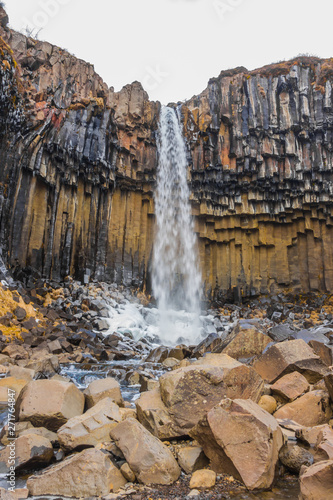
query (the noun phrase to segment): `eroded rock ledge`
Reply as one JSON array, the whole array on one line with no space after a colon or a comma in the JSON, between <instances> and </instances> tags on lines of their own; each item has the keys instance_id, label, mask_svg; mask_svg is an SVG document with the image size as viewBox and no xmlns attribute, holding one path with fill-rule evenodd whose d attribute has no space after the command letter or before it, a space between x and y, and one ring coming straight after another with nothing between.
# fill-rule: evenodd
<instances>
[{"instance_id":1,"label":"eroded rock ledge","mask_svg":"<svg viewBox=\"0 0 333 500\"><path fill-rule=\"evenodd\" d=\"M151 101L139 82L126 86L118 93L108 87L94 71L93 66L50 44L28 38L7 28L7 19L3 9L0 13L1 27L1 110L6 109L6 127L1 126L1 214L0 237L4 256L11 268L36 268L43 277L58 279L70 274L82 279L85 274L100 279L139 286L149 283L154 217L153 193L157 166L156 133L160 104ZM189 151L189 177L192 187L192 202L199 238L201 266L208 294L222 295L235 288L244 295L272 292L280 288L290 288L296 291L333 291L332 170L332 149L333 111L332 100L333 60L303 57L250 72L243 68L231 70L210 81L205 92L180 105Z\"/></svg>"}]
</instances>

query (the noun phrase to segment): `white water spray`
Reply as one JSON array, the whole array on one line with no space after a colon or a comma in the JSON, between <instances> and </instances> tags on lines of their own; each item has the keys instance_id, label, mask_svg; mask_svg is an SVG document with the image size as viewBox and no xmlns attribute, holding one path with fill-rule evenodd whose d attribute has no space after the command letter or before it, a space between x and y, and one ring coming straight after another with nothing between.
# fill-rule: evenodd
<instances>
[{"instance_id":1,"label":"white water spray","mask_svg":"<svg viewBox=\"0 0 333 500\"><path fill-rule=\"evenodd\" d=\"M154 247L152 284L154 296L157 300L160 314L160 339L165 343L172 344L182 341L193 343L198 341L200 333L200 324L199 320L200 308L201 280L196 237L189 199L190 193L187 182L187 161L185 144L180 125L174 110L163 106L161 113L158 138L159 164L157 176L157 188L155 196L156 231Z\"/></svg>"}]
</instances>

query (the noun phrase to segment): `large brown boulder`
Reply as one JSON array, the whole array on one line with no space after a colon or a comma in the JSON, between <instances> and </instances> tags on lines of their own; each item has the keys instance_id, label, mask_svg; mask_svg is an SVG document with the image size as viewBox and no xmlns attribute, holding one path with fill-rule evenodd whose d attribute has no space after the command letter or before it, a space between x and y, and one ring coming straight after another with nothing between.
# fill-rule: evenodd
<instances>
[{"instance_id":1,"label":"large brown boulder","mask_svg":"<svg viewBox=\"0 0 333 500\"><path fill-rule=\"evenodd\" d=\"M225 398L221 403L210 410L206 415L194 428L189 434L196 439L203 448L206 455L211 461L211 468L216 472L230 474L242 481L249 490L265 488L270 488L274 480L279 453L284 441L282 432L275 418L261 408L254 401L237 399L233 401Z\"/></svg>"},{"instance_id":2,"label":"large brown boulder","mask_svg":"<svg viewBox=\"0 0 333 500\"><path fill-rule=\"evenodd\" d=\"M14 397L17 400L24 387L28 384L27 380L19 378L11 377L7 377L0 380L0 403L4 404L8 404L9 393L8 391L10 388L10 392Z\"/></svg>"},{"instance_id":3,"label":"large brown boulder","mask_svg":"<svg viewBox=\"0 0 333 500\"><path fill-rule=\"evenodd\" d=\"M180 473L180 469L170 450L158 439L150 434L136 419L126 419L111 430L110 434L117 446L123 453L128 464L136 476L139 482L149 485L152 484L164 484L168 485L174 483L179 477Z\"/></svg>"},{"instance_id":4,"label":"large brown boulder","mask_svg":"<svg viewBox=\"0 0 333 500\"><path fill-rule=\"evenodd\" d=\"M327 461L322 461L302 470L300 477L300 495L299 500L328 500L333 498L333 460L329 460Z\"/></svg>"},{"instance_id":5,"label":"large brown boulder","mask_svg":"<svg viewBox=\"0 0 333 500\"><path fill-rule=\"evenodd\" d=\"M114 378L108 377L109 378L95 380L89 384L86 390L85 388L84 394L86 398L86 404L87 408L91 408L100 401L105 398L110 398L119 406L124 406L124 404L120 389L120 385Z\"/></svg>"},{"instance_id":6,"label":"large brown boulder","mask_svg":"<svg viewBox=\"0 0 333 500\"><path fill-rule=\"evenodd\" d=\"M328 394L325 391L317 390L305 394L291 403L286 404L274 413L274 417L277 419L285 419L292 420L305 427L312 427L328 423L332 416L332 410L330 406Z\"/></svg>"},{"instance_id":7,"label":"large brown boulder","mask_svg":"<svg viewBox=\"0 0 333 500\"><path fill-rule=\"evenodd\" d=\"M285 402L292 402L304 393L309 392L310 385L306 378L299 372L295 371L286 375L282 377L274 383L271 387L271 391L274 396L280 401Z\"/></svg>"},{"instance_id":8,"label":"large brown boulder","mask_svg":"<svg viewBox=\"0 0 333 500\"><path fill-rule=\"evenodd\" d=\"M50 430L56 431L71 418L82 414L84 409L84 396L74 384L55 380L36 380L30 382L25 386L20 395L17 403L18 413L18 420L23 421L30 421L35 427L45 427Z\"/></svg>"},{"instance_id":9,"label":"large brown boulder","mask_svg":"<svg viewBox=\"0 0 333 500\"><path fill-rule=\"evenodd\" d=\"M58 431L58 439L61 446L66 452L79 448L90 447L102 442L106 442L110 440L110 429L123 420L118 407L111 398L105 398L98 403L82 415L74 417L67 421Z\"/></svg>"},{"instance_id":10,"label":"large brown boulder","mask_svg":"<svg viewBox=\"0 0 333 500\"><path fill-rule=\"evenodd\" d=\"M263 382L260 376L251 368L239 362L224 354L209 354L195 362L190 366L178 369L163 375L160 380L161 397L174 423L175 428L179 429L179 435L186 435L193 426L213 407L224 398L234 399L239 398L253 400L257 402L261 397L263 389Z\"/></svg>"},{"instance_id":11,"label":"large brown boulder","mask_svg":"<svg viewBox=\"0 0 333 500\"><path fill-rule=\"evenodd\" d=\"M253 365L254 369L260 374L262 378L270 383L274 383L279 378L294 371L301 372L310 383L315 383L323 378L327 371L327 367L320 358L313 351L303 339L297 339L276 344L268 349Z\"/></svg>"},{"instance_id":12,"label":"large brown boulder","mask_svg":"<svg viewBox=\"0 0 333 500\"><path fill-rule=\"evenodd\" d=\"M271 338L259 331L256 324L252 323L251 320L240 320L226 340L228 344L223 350L222 352L236 359L245 358L249 358L254 356L261 355L264 350L271 341Z\"/></svg>"},{"instance_id":13,"label":"large brown boulder","mask_svg":"<svg viewBox=\"0 0 333 500\"><path fill-rule=\"evenodd\" d=\"M53 457L53 448L51 442L44 437L33 434L18 437L15 441L10 443L0 451L0 473L8 473L8 468L11 463L11 458L15 457L15 470L24 469L30 469L39 465L43 464L47 465Z\"/></svg>"},{"instance_id":14,"label":"large brown boulder","mask_svg":"<svg viewBox=\"0 0 333 500\"><path fill-rule=\"evenodd\" d=\"M109 494L110 490L115 491L124 486L127 482L119 470L102 451L92 448L71 456L62 462L45 470L41 474L29 477L27 484L30 495L34 496L47 495L81 498L105 496Z\"/></svg>"}]
</instances>

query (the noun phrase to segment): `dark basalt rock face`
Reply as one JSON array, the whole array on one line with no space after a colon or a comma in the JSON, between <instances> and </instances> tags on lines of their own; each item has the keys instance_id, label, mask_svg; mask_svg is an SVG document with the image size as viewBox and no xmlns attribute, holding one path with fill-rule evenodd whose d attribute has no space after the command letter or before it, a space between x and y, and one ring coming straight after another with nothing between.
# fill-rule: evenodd
<instances>
[{"instance_id":1,"label":"dark basalt rock face","mask_svg":"<svg viewBox=\"0 0 333 500\"><path fill-rule=\"evenodd\" d=\"M153 191L155 186L157 162L156 134L160 104L151 101L139 82L135 82L116 93L94 72L93 66L50 44L28 38L7 28L8 17L0 8L0 92L1 132L0 155L2 168L0 174L0 242L4 258L12 269L36 269L42 277L58 280L70 274L82 280L85 274L97 279L141 286L149 282L154 223ZM218 297L236 288L237 296L270 292L286 287L296 291L333 290L332 167L333 108L332 103L333 61L305 57L263 68L250 73L244 68L230 70L211 80L204 92L181 105L181 113L188 145L193 210L199 239L200 260L207 293Z\"/></svg>"}]
</instances>

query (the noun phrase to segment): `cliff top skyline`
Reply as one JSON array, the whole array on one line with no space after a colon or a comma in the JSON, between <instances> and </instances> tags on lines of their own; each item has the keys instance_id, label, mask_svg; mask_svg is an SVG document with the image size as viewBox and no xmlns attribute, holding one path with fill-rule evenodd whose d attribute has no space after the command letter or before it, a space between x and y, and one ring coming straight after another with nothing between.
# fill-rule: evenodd
<instances>
[{"instance_id":1,"label":"cliff top skyline","mask_svg":"<svg viewBox=\"0 0 333 500\"><path fill-rule=\"evenodd\" d=\"M218 76L221 71L238 66L245 66L250 70L282 60L288 60L301 53L327 58L331 56L329 23L333 9L333 5L324 0L318 0L315 10L309 0L269 2L262 0L158 0L143 0L139 3L135 0L111 1L107 5L101 0L96 0L93 5L86 0L32 0L11 0L5 3L12 29L24 32L28 29L33 35L66 49L80 58L94 64L96 71L108 85L118 91L125 85L136 80L140 81L152 100L158 100L165 104L172 101L186 100L205 89L210 78Z\"/></svg>"}]
</instances>

